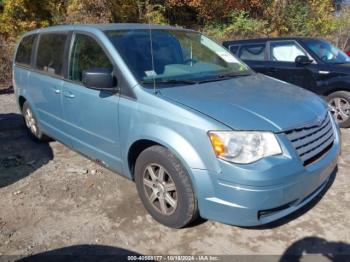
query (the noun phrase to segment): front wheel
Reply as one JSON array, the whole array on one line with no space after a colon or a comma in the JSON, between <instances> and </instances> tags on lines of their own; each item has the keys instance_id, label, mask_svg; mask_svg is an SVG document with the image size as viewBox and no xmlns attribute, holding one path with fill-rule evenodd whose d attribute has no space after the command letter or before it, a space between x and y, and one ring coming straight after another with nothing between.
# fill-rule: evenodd
<instances>
[{"instance_id":1,"label":"front wheel","mask_svg":"<svg viewBox=\"0 0 350 262\"><path fill-rule=\"evenodd\" d=\"M169 227L176 228L181 228L187 225L197 218L198 214L197 202L189 175L178 159L168 150L161 146L152 146L141 153L137 159L135 167L135 180L138 192L142 202L147 210L155 220Z\"/></svg>"},{"instance_id":2,"label":"front wheel","mask_svg":"<svg viewBox=\"0 0 350 262\"><path fill-rule=\"evenodd\" d=\"M331 112L338 123L340 127L347 128L345 127L350 127L350 92L342 91L338 91L333 93L332 93L328 96L327 97L327 101Z\"/></svg>"}]
</instances>

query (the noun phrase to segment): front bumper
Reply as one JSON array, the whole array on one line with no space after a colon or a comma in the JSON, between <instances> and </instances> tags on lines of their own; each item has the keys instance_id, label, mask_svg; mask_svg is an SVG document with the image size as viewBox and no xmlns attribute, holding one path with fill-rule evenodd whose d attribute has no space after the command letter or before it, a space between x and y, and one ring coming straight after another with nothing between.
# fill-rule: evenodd
<instances>
[{"instance_id":1,"label":"front bumper","mask_svg":"<svg viewBox=\"0 0 350 262\"><path fill-rule=\"evenodd\" d=\"M193 170L196 180L196 191L198 199L200 213L203 218L209 219L232 225L245 226L256 226L266 224L284 217L299 209L311 201L326 187L329 180L337 165L337 161L340 151L340 137L338 133L331 149L320 159L309 166L304 167L295 155L289 156L289 160L283 159L269 159L248 167L237 166L223 162L221 164L222 172L218 174L209 172L205 170ZM243 179L248 177L252 180Z\"/></svg>"}]
</instances>

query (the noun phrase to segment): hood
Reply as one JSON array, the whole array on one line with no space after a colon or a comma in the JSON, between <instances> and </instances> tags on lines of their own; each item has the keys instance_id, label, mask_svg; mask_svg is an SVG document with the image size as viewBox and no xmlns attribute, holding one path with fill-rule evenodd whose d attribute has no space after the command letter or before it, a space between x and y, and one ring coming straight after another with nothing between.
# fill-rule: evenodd
<instances>
[{"instance_id":1,"label":"hood","mask_svg":"<svg viewBox=\"0 0 350 262\"><path fill-rule=\"evenodd\" d=\"M250 76L240 77L227 80L184 86L179 86L160 89L160 94L166 98L175 101L211 117L236 130L262 130L276 132L288 130L316 120L320 116L324 116L327 109L326 104L317 96L310 92L303 89L269 77L259 74L254 74Z\"/></svg>"},{"instance_id":2,"label":"hood","mask_svg":"<svg viewBox=\"0 0 350 262\"><path fill-rule=\"evenodd\" d=\"M335 64L334 66L336 70L347 75L350 75L350 63L345 63L343 64Z\"/></svg>"},{"instance_id":3,"label":"hood","mask_svg":"<svg viewBox=\"0 0 350 262\"><path fill-rule=\"evenodd\" d=\"M329 63L330 64L319 64L318 66L319 70L332 72L331 73L332 75L332 77L339 76L346 76L350 75L350 63L337 64L333 64Z\"/></svg>"}]
</instances>

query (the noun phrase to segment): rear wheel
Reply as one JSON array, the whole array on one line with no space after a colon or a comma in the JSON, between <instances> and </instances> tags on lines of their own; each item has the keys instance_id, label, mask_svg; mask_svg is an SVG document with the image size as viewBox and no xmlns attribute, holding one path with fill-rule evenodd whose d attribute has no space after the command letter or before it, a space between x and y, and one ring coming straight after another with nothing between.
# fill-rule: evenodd
<instances>
[{"instance_id":1,"label":"rear wheel","mask_svg":"<svg viewBox=\"0 0 350 262\"><path fill-rule=\"evenodd\" d=\"M331 112L338 123L340 127L347 128L345 127L350 127L350 92L342 91L338 91L333 93L332 93L328 96L327 97L328 104Z\"/></svg>"},{"instance_id":2,"label":"rear wheel","mask_svg":"<svg viewBox=\"0 0 350 262\"><path fill-rule=\"evenodd\" d=\"M161 146L152 146L141 153L136 161L135 170L135 180L138 192L144 206L154 219L163 224L169 227L176 228L181 228L187 225L197 218L198 212L197 203L190 179L187 172L178 159L168 150Z\"/></svg>"},{"instance_id":3,"label":"rear wheel","mask_svg":"<svg viewBox=\"0 0 350 262\"><path fill-rule=\"evenodd\" d=\"M40 129L38 123L38 122L28 102L26 102L23 104L23 108L22 113L23 114L26 126L31 136L34 140L43 141L48 141L49 139Z\"/></svg>"}]
</instances>

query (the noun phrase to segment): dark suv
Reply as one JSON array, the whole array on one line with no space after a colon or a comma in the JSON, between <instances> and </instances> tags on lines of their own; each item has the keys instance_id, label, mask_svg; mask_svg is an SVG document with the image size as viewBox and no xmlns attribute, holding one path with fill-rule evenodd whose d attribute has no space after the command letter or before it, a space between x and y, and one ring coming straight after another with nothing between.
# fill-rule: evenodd
<instances>
[{"instance_id":1,"label":"dark suv","mask_svg":"<svg viewBox=\"0 0 350 262\"><path fill-rule=\"evenodd\" d=\"M267 39L259 39L232 41L227 41L222 44L257 72L297 85L314 92L319 95L325 97L335 118L341 127L350 127L350 58L343 52L328 42L321 39L307 38L271 38Z\"/></svg>"}]
</instances>

